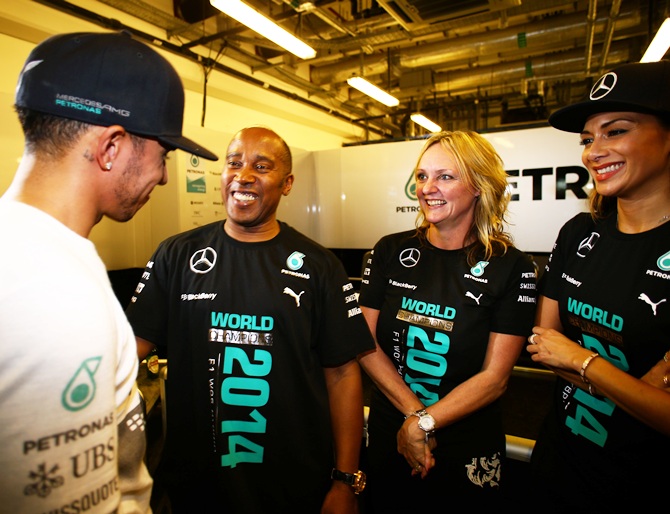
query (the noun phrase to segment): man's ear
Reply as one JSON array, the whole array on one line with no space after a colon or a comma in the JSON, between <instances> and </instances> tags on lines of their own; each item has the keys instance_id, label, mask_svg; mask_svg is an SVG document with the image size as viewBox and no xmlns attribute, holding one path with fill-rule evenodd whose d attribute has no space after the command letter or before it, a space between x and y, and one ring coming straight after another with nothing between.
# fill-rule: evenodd
<instances>
[{"instance_id":1,"label":"man's ear","mask_svg":"<svg viewBox=\"0 0 670 514\"><path fill-rule=\"evenodd\" d=\"M294 178L294 174L289 174L284 180L284 185L282 191L283 196L287 196L290 192L291 191Z\"/></svg>"},{"instance_id":2,"label":"man's ear","mask_svg":"<svg viewBox=\"0 0 670 514\"><path fill-rule=\"evenodd\" d=\"M111 171L116 160L120 153L120 147L127 133L123 127L119 125L112 125L103 129L98 138L98 146L96 154L96 161L101 170L106 171Z\"/></svg>"}]
</instances>

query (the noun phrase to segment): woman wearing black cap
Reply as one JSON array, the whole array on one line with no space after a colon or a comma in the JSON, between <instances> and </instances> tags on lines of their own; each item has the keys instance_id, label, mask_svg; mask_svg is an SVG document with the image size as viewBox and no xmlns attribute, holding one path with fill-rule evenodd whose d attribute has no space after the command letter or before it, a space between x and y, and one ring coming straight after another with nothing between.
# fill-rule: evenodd
<instances>
[{"instance_id":1,"label":"woman wearing black cap","mask_svg":"<svg viewBox=\"0 0 670 514\"><path fill-rule=\"evenodd\" d=\"M624 65L602 76L594 85L587 100L556 111L549 119L551 125L561 130L580 133L583 163L593 177L594 187L590 200L590 213L580 213L564 225L558 236L546 270L540 282L536 323L527 348L533 360L555 371L558 377L553 405L540 433L531 458L532 493L536 493L544 512L602 512L640 507L643 499L662 493L670 480L670 287L670 92L670 61Z\"/></svg>"}]
</instances>

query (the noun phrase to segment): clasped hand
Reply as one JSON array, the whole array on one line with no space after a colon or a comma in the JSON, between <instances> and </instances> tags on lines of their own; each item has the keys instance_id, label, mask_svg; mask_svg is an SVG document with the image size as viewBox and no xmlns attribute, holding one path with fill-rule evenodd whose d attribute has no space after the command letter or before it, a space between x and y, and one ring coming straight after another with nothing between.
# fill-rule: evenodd
<instances>
[{"instance_id":1,"label":"clasped hand","mask_svg":"<svg viewBox=\"0 0 670 514\"><path fill-rule=\"evenodd\" d=\"M581 385L583 381L577 368L592 351L571 340L559 331L536 326L533 330L533 335L529 337L529 344L526 349L531 355L533 361L541 363L565 379ZM670 393L670 350L640 379L657 388L663 389Z\"/></svg>"},{"instance_id":2,"label":"clasped hand","mask_svg":"<svg viewBox=\"0 0 670 514\"><path fill-rule=\"evenodd\" d=\"M418 427L415 417L409 417L402 425L397 434L397 448L399 453L403 455L411 468L411 472L412 476L420 474L424 479L435 464L435 459L432 453L437 444L434 436L426 437L426 433Z\"/></svg>"}]
</instances>

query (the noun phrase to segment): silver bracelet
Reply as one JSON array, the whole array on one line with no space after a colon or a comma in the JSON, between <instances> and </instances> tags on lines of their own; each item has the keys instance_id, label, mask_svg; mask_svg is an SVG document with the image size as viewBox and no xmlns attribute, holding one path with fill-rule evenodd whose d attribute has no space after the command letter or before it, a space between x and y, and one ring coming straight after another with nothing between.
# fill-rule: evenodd
<instances>
[{"instance_id":1,"label":"silver bracelet","mask_svg":"<svg viewBox=\"0 0 670 514\"><path fill-rule=\"evenodd\" d=\"M589 366L591 362L594 358L599 357L598 353L594 352L584 360L581 367L580 374L582 381L586 384L590 384L590 382L585 375L587 367Z\"/></svg>"}]
</instances>

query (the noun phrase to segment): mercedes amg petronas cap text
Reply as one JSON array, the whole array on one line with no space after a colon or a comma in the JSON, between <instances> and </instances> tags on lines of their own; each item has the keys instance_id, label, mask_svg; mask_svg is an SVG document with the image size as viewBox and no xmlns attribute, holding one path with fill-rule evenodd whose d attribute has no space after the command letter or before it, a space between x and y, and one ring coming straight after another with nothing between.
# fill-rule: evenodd
<instances>
[{"instance_id":1,"label":"mercedes amg petronas cap text","mask_svg":"<svg viewBox=\"0 0 670 514\"><path fill-rule=\"evenodd\" d=\"M56 34L36 46L27 59L19 78L15 98L16 106L100 126L121 125L131 134L158 140L170 149L178 148L209 160L219 160L215 154L182 135L184 94L182 82L172 65L152 48L135 40L126 32L102 33L82 33Z\"/></svg>"}]
</instances>

